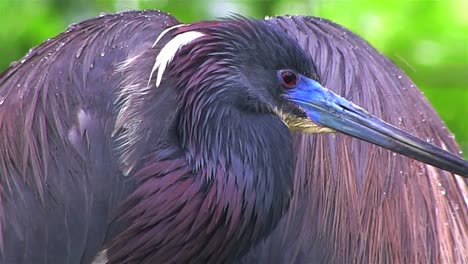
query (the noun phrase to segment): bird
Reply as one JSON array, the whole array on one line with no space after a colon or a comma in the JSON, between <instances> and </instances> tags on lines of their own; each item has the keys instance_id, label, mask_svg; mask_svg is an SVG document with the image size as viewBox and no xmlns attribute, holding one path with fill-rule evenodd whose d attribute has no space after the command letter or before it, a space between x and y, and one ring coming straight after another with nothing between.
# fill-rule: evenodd
<instances>
[{"instance_id":1,"label":"bird","mask_svg":"<svg viewBox=\"0 0 468 264\"><path fill-rule=\"evenodd\" d=\"M106 14L69 26L66 31L34 48L0 75L0 263L412 263L466 263L468 248L467 184L468 163L457 154L458 146L439 117L409 77L387 58L354 33L326 19L308 16L282 16L254 19L236 15L216 20L181 23L173 16L162 11L148 10Z\"/></svg>"}]
</instances>

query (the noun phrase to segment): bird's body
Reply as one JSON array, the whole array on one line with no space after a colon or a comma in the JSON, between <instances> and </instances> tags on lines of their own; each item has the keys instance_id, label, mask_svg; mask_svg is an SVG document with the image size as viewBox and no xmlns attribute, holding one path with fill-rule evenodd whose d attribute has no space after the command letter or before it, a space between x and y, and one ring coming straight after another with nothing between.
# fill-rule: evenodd
<instances>
[{"instance_id":1,"label":"bird's body","mask_svg":"<svg viewBox=\"0 0 468 264\"><path fill-rule=\"evenodd\" d=\"M155 10L107 15L72 26L67 31L36 48L0 76L0 241L3 263L69 263L91 263L98 252L105 250L110 263L442 263L462 263L468 260L468 226L466 181L449 173L343 135L305 135L289 132L283 122L259 104L253 111L262 113L261 118L248 112L256 105L256 94L245 96L251 105L233 99L244 91L231 86L226 95L231 72L252 73L243 76L255 83L259 68L237 69L223 66L247 61L252 65L263 64L235 49L247 46L256 54L265 46L283 45L275 56L289 58L297 68L314 68L322 83L382 119L450 151L457 152L458 148L438 116L404 73L354 34L328 21L307 17L280 17L261 22L242 19L195 23L184 28L170 15ZM189 36L198 46L182 48L165 70L154 69L159 53L175 35L174 31L201 33ZM225 49L240 55L223 61ZM297 59L311 55L316 65ZM255 45L242 43L250 39L264 39ZM210 55L211 60L195 60L205 53ZM283 66L273 60L272 67ZM313 71L303 75L314 77Z\"/></svg>"}]
</instances>

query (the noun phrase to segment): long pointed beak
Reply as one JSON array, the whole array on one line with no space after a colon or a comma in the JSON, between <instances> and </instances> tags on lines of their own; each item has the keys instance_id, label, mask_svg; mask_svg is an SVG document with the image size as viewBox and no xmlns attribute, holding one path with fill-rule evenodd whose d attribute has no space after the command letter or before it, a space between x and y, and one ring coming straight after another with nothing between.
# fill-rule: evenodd
<instances>
[{"instance_id":1,"label":"long pointed beak","mask_svg":"<svg viewBox=\"0 0 468 264\"><path fill-rule=\"evenodd\" d=\"M286 98L303 108L311 121L315 123L380 146L401 154L468 178L468 161L399 129L371 115L365 110L323 87L317 81L301 76L296 87L285 94Z\"/></svg>"}]
</instances>

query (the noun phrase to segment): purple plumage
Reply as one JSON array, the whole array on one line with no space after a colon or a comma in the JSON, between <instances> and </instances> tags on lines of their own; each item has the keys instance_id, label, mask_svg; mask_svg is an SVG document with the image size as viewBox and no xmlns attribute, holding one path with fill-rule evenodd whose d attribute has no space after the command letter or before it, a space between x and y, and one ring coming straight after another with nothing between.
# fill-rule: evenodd
<instances>
[{"instance_id":1,"label":"purple plumage","mask_svg":"<svg viewBox=\"0 0 468 264\"><path fill-rule=\"evenodd\" d=\"M466 181L460 177L344 135L305 135L289 131L287 121L293 117L302 122L309 117L303 109L285 99L278 72L286 70L316 81L365 108L372 114L421 138L432 138L433 143L455 153L458 149L439 117L405 74L363 40L340 26L319 18L293 16L278 17L263 21L239 17L182 25L170 15L156 11L132 11L88 20L70 27L67 31L35 48L0 76L0 263L92 263L99 251L107 263L463 263L467 261L468 218L466 212Z\"/></svg>"}]
</instances>

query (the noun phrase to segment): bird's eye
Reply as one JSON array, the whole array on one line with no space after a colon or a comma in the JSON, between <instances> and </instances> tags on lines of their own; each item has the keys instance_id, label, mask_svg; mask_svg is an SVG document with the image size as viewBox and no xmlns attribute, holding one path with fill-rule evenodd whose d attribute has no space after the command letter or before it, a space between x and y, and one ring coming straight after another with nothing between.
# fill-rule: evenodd
<instances>
[{"instance_id":1,"label":"bird's eye","mask_svg":"<svg viewBox=\"0 0 468 264\"><path fill-rule=\"evenodd\" d=\"M280 77L283 87L287 89L290 89L295 87L297 83L298 77L296 73L292 71L288 70L282 70L284 71L280 71Z\"/></svg>"}]
</instances>

